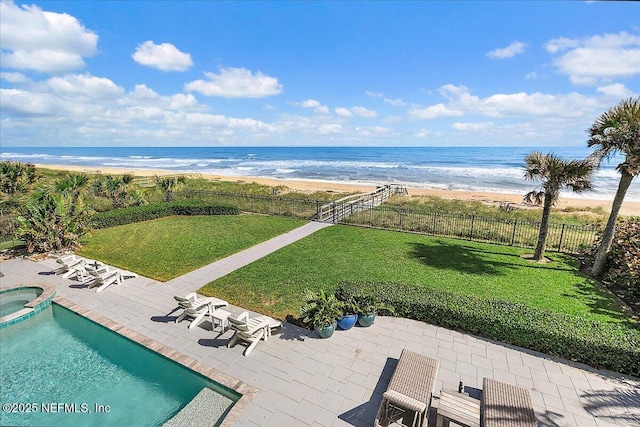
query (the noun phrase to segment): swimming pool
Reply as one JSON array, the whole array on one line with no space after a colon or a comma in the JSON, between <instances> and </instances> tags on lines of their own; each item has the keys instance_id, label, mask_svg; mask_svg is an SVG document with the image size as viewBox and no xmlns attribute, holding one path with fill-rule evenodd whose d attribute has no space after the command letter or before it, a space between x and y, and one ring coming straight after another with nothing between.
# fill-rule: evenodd
<instances>
[{"instance_id":1,"label":"swimming pool","mask_svg":"<svg viewBox=\"0 0 640 427\"><path fill-rule=\"evenodd\" d=\"M98 426L102 425L159 426L166 422L186 405L205 387L216 391L213 404L220 421L239 398L239 394L212 381L59 305L53 305L28 321L0 330L0 366L2 411L0 415L0 425Z\"/></svg>"}]
</instances>

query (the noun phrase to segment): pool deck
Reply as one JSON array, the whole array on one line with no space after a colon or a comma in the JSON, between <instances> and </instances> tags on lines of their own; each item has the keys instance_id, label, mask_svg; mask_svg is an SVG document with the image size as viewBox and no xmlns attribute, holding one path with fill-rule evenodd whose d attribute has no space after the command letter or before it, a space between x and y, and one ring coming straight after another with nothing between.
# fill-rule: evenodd
<instances>
[{"instance_id":1,"label":"pool deck","mask_svg":"<svg viewBox=\"0 0 640 427\"><path fill-rule=\"evenodd\" d=\"M462 380L466 389L477 396L484 376L524 387L530 392L539 426L640 426L640 380L588 367L519 348L403 318L378 317L373 326L336 332L329 340L320 339L312 332L287 324L267 341L258 344L248 358L243 356L244 347L225 348L232 332L218 336L208 321L191 330L187 330L188 322L174 323L178 313L172 296L197 290L192 281L173 280L165 283L142 277L125 280L122 285L113 285L99 294L73 279L64 279L49 273L57 267L53 259L36 262L19 258L0 262L0 285L46 283L57 287L58 296L194 359L206 366L223 372L257 389L257 393L235 420L236 426L371 426L387 384L403 348L438 358L440 362L429 425L435 425L435 413L441 389L456 389ZM230 307L229 311L237 313L243 310L238 307Z\"/></svg>"}]
</instances>

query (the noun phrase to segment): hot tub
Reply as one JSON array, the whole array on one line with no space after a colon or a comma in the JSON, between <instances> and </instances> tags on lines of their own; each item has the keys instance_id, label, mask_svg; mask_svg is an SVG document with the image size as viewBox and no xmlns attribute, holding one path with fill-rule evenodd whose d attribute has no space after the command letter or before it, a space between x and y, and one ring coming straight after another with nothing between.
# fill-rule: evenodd
<instances>
[{"instance_id":1,"label":"hot tub","mask_svg":"<svg viewBox=\"0 0 640 427\"><path fill-rule=\"evenodd\" d=\"M39 313L50 306L52 298L55 296L55 288L49 285L39 284L35 285L18 285L0 290L0 329L12 325L29 318Z\"/></svg>"}]
</instances>

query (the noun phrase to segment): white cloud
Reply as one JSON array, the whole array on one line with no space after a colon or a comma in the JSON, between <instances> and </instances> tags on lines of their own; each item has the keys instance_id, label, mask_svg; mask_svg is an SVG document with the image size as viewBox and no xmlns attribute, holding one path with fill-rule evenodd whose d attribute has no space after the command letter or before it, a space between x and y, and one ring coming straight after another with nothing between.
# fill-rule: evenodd
<instances>
[{"instance_id":1,"label":"white cloud","mask_svg":"<svg viewBox=\"0 0 640 427\"><path fill-rule=\"evenodd\" d=\"M355 106L350 109L350 111L354 114L364 118L373 118L377 116L377 112L372 110L368 110L367 108L360 106Z\"/></svg>"},{"instance_id":2,"label":"white cloud","mask_svg":"<svg viewBox=\"0 0 640 427\"><path fill-rule=\"evenodd\" d=\"M230 67L221 69L219 74L208 72L204 72L209 81L201 80L193 81L185 85L185 90L198 92L208 96L218 96L228 98L257 98L276 95L282 92L283 88L276 78L265 75L260 72L254 73L244 68L234 68Z\"/></svg>"},{"instance_id":3,"label":"white cloud","mask_svg":"<svg viewBox=\"0 0 640 427\"><path fill-rule=\"evenodd\" d=\"M308 99L303 101L299 104L304 108L316 108L320 106L321 106L320 102L316 100L312 99Z\"/></svg>"},{"instance_id":4,"label":"white cloud","mask_svg":"<svg viewBox=\"0 0 640 427\"><path fill-rule=\"evenodd\" d=\"M415 137L422 138L426 137L432 134L432 131L430 130L425 129L421 129L415 133L414 134Z\"/></svg>"},{"instance_id":5,"label":"white cloud","mask_svg":"<svg viewBox=\"0 0 640 427\"><path fill-rule=\"evenodd\" d=\"M323 105L318 101L313 99L307 99L298 104L299 105L304 108L313 108L315 113L320 114L329 114L329 109L327 106Z\"/></svg>"},{"instance_id":6,"label":"white cloud","mask_svg":"<svg viewBox=\"0 0 640 427\"><path fill-rule=\"evenodd\" d=\"M31 80L22 73L12 72L0 72L0 78L8 82L13 83L25 83Z\"/></svg>"},{"instance_id":7,"label":"white cloud","mask_svg":"<svg viewBox=\"0 0 640 427\"><path fill-rule=\"evenodd\" d=\"M414 108L408 112L411 117L421 119L430 119L446 116L460 116L464 114L477 114L490 117L548 116L561 117L577 117L591 115L599 106L598 100L574 92L560 95L546 94L537 92L529 94L524 92L508 94L496 94L483 98L471 94L466 87L448 84L440 88L440 94L449 100L448 105L441 104L423 109Z\"/></svg>"},{"instance_id":8,"label":"white cloud","mask_svg":"<svg viewBox=\"0 0 640 427\"><path fill-rule=\"evenodd\" d=\"M561 38L551 40L545 44L546 50L553 55L559 55L554 60L554 64L560 72L569 76L572 83L577 84L597 84L601 79L631 77L640 73L640 36L629 34L624 31L617 34L607 34L575 39Z\"/></svg>"},{"instance_id":9,"label":"white cloud","mask_svg":"<svg viewBox=\"0 0 640 427\"><path fill-rule=\"evenodd\" d=\"M514 57L515 55L523 53L528 44L519 41L515 41L511 43L511 44L504 48L499 48L489 52L486 55L491 58L498 59L502 59Z\"/></svg>"},{"instance_id":10,"label":"white cloud","mask_svg":"<svg viewBox=\"0 0 640 427\"><path fill-rule=\"evenodd\" d=\"M459 116L463 115L463 112L459 110L450 108L442 103L424 108L417 108L415 107L409 110L408 114L412 119L425 120L436 119L434 118L445 117Z\"/></svg>"},{"instance_id":11,"label":"white cloud","mask_svg":"<svg viewBox=\"0 0 640 427\"><path fill-rule=\"evenodd\" d=\"M55 72L79 69L85 66L84 57L90 57L96 54L98 37L95 33L85 28L75 17L65 14L44 11L35 5L30 6L24 5L20 7L11 2L2 1L0 5L0 41L2 66L6 68L35 70L41 72Z\"/></svg>"},{"instance_id":12,"label":"white cloud","mask_svg":"<svg viewBox=\"0 0 640 427\"><path fill-rule=\"evenodd\" d=\"M465 132L483 132L487 130L493 129L496 125L492 122L483 122L473 123L469 122L465 123L457 122L452 125L452 128L458 131Z\"/></svg>"},{"instance_id":13,"label":"white cloud","mask_svg":"<svg viewBox=\"0 0 640 427\"><path fill-rule=\"evenodd\" d=\"M391 135L392 131L390 128L386 127L376 126L368 128L356 128L357 133L361 136L366 137L387 137Z\"/></svg>"},{"instance_id":14,"label":"white cloud","mask_svg":"<svg viewBox=\"0 0 640 427\"><path fill-rule=\"evenodd\" d=\"M8 89L0 88L0 109L5 113L21 115L48 115L55 111L55 101L53 97L44 93L32 93L28 91L13 89Z\"/></svg>"},{"instance_id":15,"label":"white cloud","mask_svg":"<svg viewBox=\"0 0 640 427\"><path fill-rule=\"evenodd\" d=\"M138 45L132 57L139 64L164 71L185 71L190 68L193 64L190 54L182 52L173 45L168 43L156 44L152 41L147 41Z\"/></svg>"},{"instance_id":16,"label":"white cloud","mask_svg":"<svg viewBox=\"0 0 640 427\"><path fill-rule=\"evenodd\" d=\"M334 109L335 113L343 117L351 117L353 114L349 109L341 107L339 107Z\"/></svg>"},{"instance_id":17,"label":"white cloud","mask_svg":"<svg viewBox=\"0 0 640 427\"><path fill-rule=\"evenodd\" d=\"M629 97L634 96L634 93L623 84L619 83L616 83L608 85L598 87L596 90L608 96L621 99Z\"/></svg>"},{"instance_id":18,"label":"white cloud","mask_svg":"<svg viewBox=\"0 0 640 427\"><path fill-rule=\"evenodd\" d=\"M538 76L537 72L533 71L533 72L528 73L525 75L525 79L530 80L535 80L539 77Z\"/></svg>"},{"instance_id":19,"label":"white cloud","mask_svg":"<svg viewBox=\"0 0 640 427\"><path fill-rule=\"evenodd\" d=\"M385 97L383 93L368 91L367 90L364 94L370 97L383 99L384 103L391 105L396 107L405 106L408 104L399 98L393 99Z\"/></svg>"},{"instance_id":20,"label":"white cloud","mask_svg":"<svg viewBox=\"0 0 640 427\"><path fill-rule=\"evenodd\" d=\"M53 77L47 81L48 86L52 89L54 93L61 94L70 94L84 96L91 98L102 98L117 97L124 93L123 89L119 87L109 79L97 77L86 74L87 75L67 75L63 77Z\"/></svg>"}]
</instances>

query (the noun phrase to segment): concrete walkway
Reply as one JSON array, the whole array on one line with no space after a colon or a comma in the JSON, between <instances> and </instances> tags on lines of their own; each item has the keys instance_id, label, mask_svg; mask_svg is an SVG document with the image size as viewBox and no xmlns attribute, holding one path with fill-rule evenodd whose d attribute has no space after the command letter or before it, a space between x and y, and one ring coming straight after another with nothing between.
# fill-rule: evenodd
<instances>
[{"instance_id":1,"label":"concrete walkway","mask_svg":"<svg viewBox=\"0 0 640 427\"><path fill-rule=\"evenodd\" d=\"M198 289L210 282L226 275L261 258L332 224L321 222L309 222L309 223L276 237L230 256L181 276L166 282L168 286L184 290L190 292Z\"/></svg>"},{"instance_id":2,"label":"concrete walkway","mask_svg":"<svg viewBox=\"0 0 640 427\"><path fill-rule=\"evenodd\" d=\"M242 356L244 347L225 348L232 333L212 332L210 322L203 322L200 327L188 330L188 322L174 323L177 315L173 293L184 294L328 225L312 223L167 283L139 277L97 293L76 281L49 274L58 265L51 259L37 262L21 259L0 262L0 286L44 282L57 287L58 295L191 357L204 364L232 376L260 390L238 419L236 426L371 426L380 402L401 351L405 348L440 359L440 365L429 424L434 425L441 389L456 389L462 380L468 392L477 396L484 376L527 388L531 394L539 426L640 426L640 380L588 367L557 358L408 319L381 317L369 328L354 328L349 331L338 331L328 340L319 339L313 332L287 324L268 341L259 343L249 357ZM229 311L240 313L241 307L230 307Z\"/></svg>"}]
</instances>

